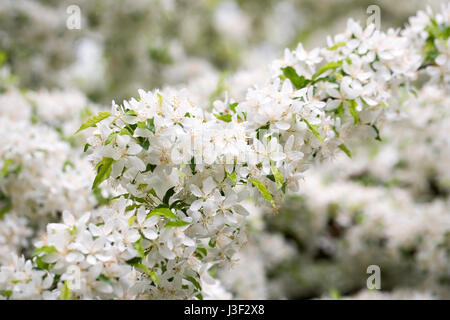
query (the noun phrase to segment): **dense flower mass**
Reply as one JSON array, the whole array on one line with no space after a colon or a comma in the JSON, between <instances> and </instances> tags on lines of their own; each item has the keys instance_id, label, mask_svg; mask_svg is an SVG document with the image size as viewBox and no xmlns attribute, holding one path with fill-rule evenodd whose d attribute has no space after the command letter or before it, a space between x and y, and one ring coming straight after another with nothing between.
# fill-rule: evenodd
<instances>
[{"instance_id":1,"label":"dense flower mass","mask_svg":"<svg viewBox=\"0 0 450 320\"><path fill-rule=\"evenodd\" d=\"M213 101L199 90L193 93L185 89L139 90L139 97L112 104L110 111L102 111L77 91L18 91L10 84L0 98L0 299L178 299L231 298L231 293L240 298L267 298L270 292L282 291L286 280L280 275L276 284L267 290L264 273L284 259L295 259L295 249L278 234L265 234L257 213L281 211L286 196L299 191L312 202L307 209L318 213L317 222L310 232L320 233L327 223L320 220L334 203L341 205L333 212L337 227L350 230L344 236L345 246L325 237L321 245L322 251L334 254L345 262L344 247L353 256L366 250L364 243L389 238L388 253L395 257L404 249L413 246L424 269L446 277L448 220L448 204L444 201L416 205L413 195L397 189L389 198L384 188L366 190L347 181L357 168L367 166L365 173L368 177L379 167L359 158L360 151L355 140L364 145L375 140L389 139L395 157L379 176L387 180L400 162L409 168L401 177L411 190L420 192L423 179L408 175L434 173L439 190L450 184L446 165L449 156L448 121L450 6L443 6L442 13L420 12L402 29L377 30L373 24L365 28L350 19L344 32L327 39L327 46L307 51L301 43L293 50L285 49L284 56L270 63L269 73L246 88L238 86L249 81L237 73L229 82L232 87L225 99ZM248 280L244 272L228 272L226 268L239 259L248 260L261 277ZM278 229L296 235L295 217L285 225L280 214ZM428 169L411 169L429 161L437 153L440 161ZM401 218L391 216L398 199L402 199ZM361 205L365 210L364 221L353 223L358 215ZM412 226L406 234L397 230L399 223ZM418 142L425 147L421 151L404 140ZM322 161L346 156L326 167ZM345 194L357 194L361 197L343 201ZM405 148L424 161L412 160ZM306 170L312 166L312 173L303 181ZM319 175L326 176L332 183L323 183ZM267 244L277 252L267 253ZM268 214L271 221L279 215Z\"/></svg>"}]
</instances>

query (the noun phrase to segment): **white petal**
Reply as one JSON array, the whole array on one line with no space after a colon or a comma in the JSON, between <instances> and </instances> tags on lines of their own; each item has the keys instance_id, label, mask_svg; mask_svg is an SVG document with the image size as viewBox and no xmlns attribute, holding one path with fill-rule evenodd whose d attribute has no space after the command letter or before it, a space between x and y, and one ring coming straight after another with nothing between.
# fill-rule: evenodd
<instances>
[{"instance_id":1,"label":"white petal","mask_svg":"<svg viewBox=\"0 0 450 320\"><path fill-rule=\"evenodd\" d=\"M64 224L71 226L75 224L75 220L74 216L68 211L66 209L63 213L63 218Z\"/></svg>"},{"instance_id":2,"label":"white petal","mask_svg":"<svg viewBox=\"0 0 450 320\"><path fill-rule=\"evenodd\" d=\"M143 229L142 231L144 235L147 239L152 240L156 239L158 236L157 232L153 229Z\"/></svg>"},{"instance_id":3,"label":"white petal","mask_svg":"<svg viewBox=\"0 0 450 320\"><path fill-rule=\"evenodd\" d=\"M142 151L142 147L136 143L134 143L130 145L127 151L127 154L131 155L135 155Z\"/></svg>"},{"instance_id":4,"label":"white petal","mask_svg":"<svg viewBox=\"0 0 450 320\"><path fill-rule=\"evenodd\" d=\"M166 258L170 260L174 259L177 256L165 246L161 246L159 251L161 255L165 258Z\"/></svg>"},{"instance_id":5,"label":"white petal","mask_svg":"<svg viewBox=\"0 0 450 320\"><path fill-rule=\"evenodd\" d=\"M210 194L212 190L216 187L216 183L214 181L212 177L208 177L207 179L203 181L203 188L205 195L206 195Z\"/></svg>"},{"instance_id":6,"label":"white petal","mask_svg":"<svg viewBox=\"0 0 450 320\"><path fill-rule=\"evenodd\" d=\"M278 129L283 130L288 130L290 128L290 124L286 122L276 122L276 124L275 124Z\"/></svg>"},{"instance_id":7,"label":"white petal","mask_svg":"<svg viewBox=\"0 0 450 320\"><path fill-rule=\"evenodd\" d=\"M191 193L195 196L200 198L204 196L203 195L201 191L198 186L192 184L190 187L191 191Z\"/></svg>"}]
</instances>

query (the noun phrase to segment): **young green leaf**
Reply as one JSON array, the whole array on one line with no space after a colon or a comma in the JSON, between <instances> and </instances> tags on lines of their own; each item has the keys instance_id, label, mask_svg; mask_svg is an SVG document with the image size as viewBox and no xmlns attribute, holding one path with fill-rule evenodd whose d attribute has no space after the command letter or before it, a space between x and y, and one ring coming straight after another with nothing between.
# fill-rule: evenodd
<instances>
[{"instance_id":1,"label":"young green leaf","mask_svg":"<svg viewBox=\"0 0 450 320\"><path fill-rule=\"evenodd\" d=\"M283 177L279 170L272 164L271 165L271 170L274 177L275 181L277 184L277 189L281 189L283 185Z\"/></svg>"},{"instance_id":2,"label":"young green leaf","mask_svg":"<svg viewBox=\"0 0 450 320\"><path fill-rule=\"evenodd\" d=\"M166 228L179 227L185 226L191 224L187 222L182 220L177 220L175 221L168 221L165 226Z\"/></svg>"},{"instance_id":3,"label":"young green leaf","mask_svg":"<svg viewBox=\"0 0 450 320\"><path fill-rule=\"evenodd\" d=\"M148 267L145 265L141 263L138 263L133 266L140 269L144 272L144 273L150 276L150 272L151 273Z\"/></svg>"},{"instance_id":4,"label":"young green leaf","mask_svg":"<svg viewBox=\"0 0 450 320\"><path fill-rule=\"evenodd\" d=\"M347 146L344 145L346 144L340 144L338 147L350 158L352 157L351 152L347 147Z\"/></svg>"},{"instance_id":5,"label":"young green leaf","mask_svg":"<svg viewBox=\"0 0 450 320\"><path fill-rule=\"evenodd\" d=\"M226 171L226 176L232 180L233 182L233 186L237 185L236 184L237 174L236 176L236 171L233 171L231 174L227 172Z\"/></svg>"},{"instance_id":6,"label":"young green leaf","mask_svg":"<svg viewBox=\"0 0 450 320\"><path fill-rule=\"evenodd\" d=\"M165 217L172 220L179 220L179 219L169 208L163 207L158 207L154 209L147 215L147 218L151 217L156 215Z\"/></svg>"},{"instance_id":7,"label":"young green leaf","mask_svg":"<svg viewBox=\"0 0 450 320\"><path fill-rule=\"evenodd\" d=\"M108 145L118 134L118 132L112 132L107 138L105 142L105 145Z\"/></svg>"},{"instance_id":8,"label":"young green leaf","mask_svg":"<svg viewBox=\"0 0 450 320\"><path fill-rule=\"evenodd\" d=\"M200 283L195 279L191 276L189 276L185 278L187 280L191 282L197 290L201 291L202 289Z\"/></svg>"},{"instance_id":9,"label":"young green leaf","mask_svg":"<svg viewBox=\"0 0 450 320\"><path fill-rule=\"evenodd\" d=\"M333 51L338 49L338 48L346 45L346 42L342 41L340 42L335 43L333 46L332 46L327 49Z\"/></svg>"},{"instance_id":10,"label":"young green leaf","mask_svg":"<svg viewBox=\"0 0 450 320\"><path fill-rule=\"evenodd\" d=\"M60 298L62 300L71 300L72 296L72 294L69 285L68 281L66 280L64 283L63 288L62 286Z\"/></svg>"},{"instance_id":11,"label":"young green leaf","mask_svg":"<svg viewBox=\"0 0 450 320\"><path fill-rule=\"evenodd\" d=\"M111 158L104 157L97 165L98 171L97 175L94 180L92 187L92 189L94 189L98 187L102 182L109 178L112 168L112 164L113 164L115 160Z\"/></svg>"},{"instance_id":12,"label":"young green leaf","mask_svg":"<svg viewBox=\"0 0 450 320\"><path fill-rule=\"evenodd\" d=\"M231 122L232 120L232 115L230 114L214 114L214 115L216 118L225 122Z\"/></svg>"},{"instance_id":13,"label":"young green leaf","mask_svg":"<svg viewBox=\"0 0 450 320\"><path fill-rule=\"evenodd\" d=\"M268 201L274 206L274 202L273 198L271 194L265 185L261 182L255 179L249 179L250 182L257 188L259 192L263 195L264 199Z\"/></svg>"},{"instance_id":14,"label":"young green leaf","mask_svg":"<svg viewBox=\"0 0 450 320\"><path fill-rule=\"evenodd\" d=\"M357 109L356 111L357 103L355 100L350 100L349 103L349 111L353 118L354 122L354 124L357 124L359 121L359 115Z\"/></svg>"},{"instance_id":15,"label":"young green leaf","mask_svg":"<svg viewBox=\"0 0 450 320\"><path fill-rule=\"evenodd\" d=\"M324 143L324 141L320 134L314 125L311 125L307 120L303 118L302 120L306 123L308 128L312 131L315 136L320 142Z\"/></svg>"},{"instance_id":16,"label":"young green leaf","mask_svg":"<svg viewBox=\"0 0 450 320\"><path fill-rule=\"evenodd\" d=\"M319 77L320 75L329 70L338 68L339 67L342 65L342 60L340 61L334 62L330 62L321 67L317 73L313 75L312 79L315 79Z\"/></svg>"},{"instance_id":17,"label":"young green leaf","mask_svg":"<svg viewBox=\"0 0 450 320\"><path fill-rule=\"evenodd\" d=\"M13 161L12 159L6 159L4 162L3 169L2 167L1 173L1 177L6 177L6 176L8 173L10 165L14 162Z\"/></svg>"},{"instance_id":18,"label":"young green leaf","mask_svg":"<svg viewBox=\"0 0 450 320\"><path fill-rule=\"evenodd\" d=\"M195 157L192 157L190 162L189 164L191 171L193 175L196 174L196 168Z\"/></svg>"},{"instance_id":19,"label":"young green leaf","mask_svg":"<svg viewBox=\"0 0 450 320\"><path fill-rule=\"evenodd\" d=\"M0 221L4 216L5 214L9 212L12 208L12 204L10 199L7 199L6 204L6 205L1 208L0 209Z\"/></svg>"},{"instance_id":20,"label":"young green leaf","mask_svg":"<svg viewBox=\"0 0 450 320\"><path fill-rule=\"evenodd\" d=\"M57 249L53 246L44 246L39 248L38 248L33 251L32 255L33 257L41 255L43 253L48 254L57 252Z\"/></svg>"},{"instance_id":21,"label":"young green leaf","mask_svg":"<svg viewBox=\"0 0 450 320\"><path fill-rule=\"evenodd\" d=\"M375 125L368 123L366 124L370 126L374 129L374 130L376 134L375 140L382 141L379 130L376 125Z\"/></svg>"},{"instance_id":22,"label":"young green leaf","mask_svg":"<svg viewBox=\"0 0 450 320\"><path fill-rule=\"evenodd\" d=\"M8 299L10 298L12 294L12 290L0 290L0 295L1 295L7 298Z\"/></svg>"},{"instance_id":23,"label":"young green leaf","mask_svg":"<svg viewBox=\"0 0 450 320\"><path fill-rule=\"evenodd\" d=\"M145 258L145 252L142 246L142 238L141 238L133 244L133 248L138 252L139 257L144 258Z\"/></svg>"},{"instance_id":24,"label":"young green leaf","mask_svg":"<svg viewBox=\"0 0 450 320\"><path fill-rule=\"evenodd\" d=\"M236 113L236 107L237 107L239 103L237 102L230 104L229 106L233 113Z\"/></svg>"},{"instance_id":25,"label":"young green leaf","mask_svg":"<svg viewBox=\"0 0 450 320\"><path fill-rule=\"evenodd\" d=\"M169 201L171 197L175 194L175 187L171 187L173 188L168 189L165 194L163 198L163 203L167 205L169 205Z\"/></svg>"},{"instance_id":26,"label":"young green leaf","mask_svg":"<svg viewBox=\"0 0 450 320\"><path fill-rule=\"evenodd\" d=\"M281 68L285 77L290 80L292 84L297 88L295 89L301 89L308 85L311 81L307 79L303 76L299 76L296 71L293 67L287 66L288 67Z\"/></svg>"},{"instance_id":27,"label":"young green leaf","mask_svg":"<svg viewBox=\"0 0 450 320\"><path fill-rule=\"evenodd\" d=\"M111 113L109 112L99 112L98 114L91 117L85 122L80 126L80 128L74 133L76 134L85 129L91 127L95 126L97 123L111 116Z\"/></svg>"},{"instance_id":28,"label":"young green leaf","mask_svg":"<svg viewBox=\"0 0 450 320\"><path fill-rule=\"evenodd\" d=\"M330 290L330 295L332 299L336 300L340 300L342 298L340 293L337 289L333 288L331 289Z\"/></svg>"},{"instance_id":29,"label":"young green leaf","mask_svg":"<svg viewBox=\"0 0 450 320\"><path fill-rule=\"evenodd\" d=\"M72 162L67 160L67 161L64 162L63 167L63 172L66 172L67 168L68 167L75 168L75 166Z\"/></svg>"},{"instance_id":30,"label":"young green leaf","mask_svg":"<svg viewBox=\"0 0 450 320\"><path fill-rule=\"evenodd\" d=\"M154 118L149 118L151 119L147 119L146 124L147 129L152 132L155 133Z\"/></svg>"}]
</instances>

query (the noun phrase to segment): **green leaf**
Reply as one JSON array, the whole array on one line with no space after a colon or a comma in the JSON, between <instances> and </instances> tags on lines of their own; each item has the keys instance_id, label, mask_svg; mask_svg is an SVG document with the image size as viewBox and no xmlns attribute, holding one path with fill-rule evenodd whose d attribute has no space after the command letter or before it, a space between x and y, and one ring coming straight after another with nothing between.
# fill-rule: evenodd
<instances>
[{"instance_id":1,"label":"green leaf","mask_svg":"<svg viewBox=\"0 0 450 320\"><path fill-rule=\"evenodd\" d=\"M62 300L71 300L72 296L72 294L69 285L68 281L66 280L64 283L63 288L62 286L60 298Z\"/></svg>"},{"instance_id":2,"label":"green leaf","mask_svg":"<svg viewBox=\"0 0 450 320\"><path fill-rule=\"evenodd\" d=\"M35 259L34 260L39 269L46 270L50 270L54 265L55 264L50 264L43 261L43 258L48 254L57 252L56 248L53 246L43 246L43 247L35 249L32 254L32 255Z\"/></svg>"},{"instance_id":3,"label":"green leaf","mask_svg":"<svg viewBox=\"0 0 450 320\"><path fill-rule=\"evenodd\" d=\"M179 219L169 208L165 207L158 207L154 209L147 215L147 219L148 218L156 215L165 217L172 220L179 220Z\"/></svg>"},{"instance_id":4,"label":"green leaf","mask_svg":"<svg viewBox=\"0 0 450 320\"><path fill-rule=\"evenodd\" d=\"M270 123L268 122L263 126L259 127L256 131L257 135L256 134L257 138L257 139L261 140L261 131L265 131L269 129L270 127Z\"/></svg>"},{"instance_id":5,"label":"green leaf","mask_svg":"<svg viewBox=\"0 0 450 320\"><path fill-rule=\"evenodd\" d=\"M101 275L97 278L98 281L102 281L106 283L107 283L112 286L112 283L110 278L103 274L99 274Z\"/></svg>"},{"instance_id":6,"label":"green leaf","mask_svg":"<svg viewBox=\"0 0 450 320\"><path fill-rule=\"evenodd\" d=\"M232 115L230 114L214 114L214 115L216 118L225 122L231 122L232 120Z\"/></svg>"},{"instance_id":7,"label":"green leaf","mask_svg":"<svg viewBox=\"0 0 450 320\"><path fill-rule=\"evenodd\" d=\"M338 107L332 110L331 110L335 115L337 117L342 118L342 114L343 115L345 110L344 107L343 103L340 103Z\"/></svg>"},{"instance_id":8,"label":"green leaf","mask_svg":"<svg viewBox=\"0 0 450 320\"><path fill-rule=\"evenodd\" d=\"M236 184L237 175L236 177L236 171L233 171L230 175L227 171L226 174L226 176L232 180L233 182L233 186L237 185Z\"/></svg>"},{"instance_id":9,"label":"green leaf","mask_svg":"<svg viewBox=\"0 0 450 320\"><path fill-rule=\"evenodd\" d=\"M134 215L132 216L128 219L128 225L131 227L136 219L137 219L137 216ZM126 211L130 211L127 209L130 207L127 207Z\"/></svg>"},{"instance_id":10,"label":"green leaf","mask_svg":"<svg viewBox=\"0 0 450 320\"><path fill-rule=\"evenodd\" d=\"M32 255L33 257L41 255L43 253L48 254L52 253L56 253L57 251L57 249L53 246L44 246L39 248L38 248L33 251Z\"/></svg>"},{"instance_id":11,"label":"green leaf","mask_svg":"<svg viewBox=\"0 0 450 320\"><path fill-rule=\"evenodd\" d=\"M334 62L330 62L321 67L317 73L313 75L313 77L311 78L315 79L325 72L332 69L335 69L341 66L342 64L342 60L340 61Z\"/></svg>"},{"instance_id":12,"label":"green leaf","mask_svg":"<svg viewBox=\"0 0 450 320\"><path fill-rule=\"evenodd\" d=\"M345 145L346 144L340 144L338 147L350 158L352 157L351 152Z\"/></svg>"},{"instance_id":13,"label":"green leaf","mask_svg":"<svg viewBox=\"0 0 450 320\"><path fill-rule=\"evenodd\" d=\"M141 129L145 129L147 128L146 123L139 121L141 122L138 122L136 123L137 127Z\"/></svg>"},{"instance_id":14,"label":"green leaf","mask_svg":"<svg viewBox=\"0 0 450 320\"><path fill-rule=\"evenodd\" d=\"M317 129L315 125L311 125L307 120L303 118L302 120L306 123L308 128L312 131L315 136L320 142L324 143L324 141Z\"/></svg>"},{"instance_id":15,"label":"green leaf","mask_svg":"<svg viewBox=\"0 0 450 320\"><path fill-rule=\"evenodd\" d=\"M92 187L92 189L94 189L98 187L102 182L109 178L112 169L112 165L115 161L114 159L105 157L97 164L98 171L97 175L94 180Z\"/></svg>"},{"instance_id":16,"label":"green leaf","mask_svg":"<svg viewBox=\"0 0 450 320\"><path fill-rule=\"evenodd\" d=\"M357 124L359 121L359 115L357 109L356 111L357 103L355 100L349 100L349 111L353 118L354 122L354 124Z\"/></svg>"},{"instance_id":17,"label":"green leaf","mask_svg":"<svg viewBox=\"0 0 450 320\"><path fill-rule=\"evenodd\" d=\"M191 276L189 276L185 278L187 280L191 282L197 290L201 291L202 290L201 286L198 281Z\"/></svg>"},{"instance_id":18,"label":"green leaf","mask_svg":"<svg viewBox=\"0 0 450 320\"><path fill-rule=\"evenodd\" d=\"M149 273L150 279L158 285L160 284L159 278L158 277L156 273L152 271L150 272Z\"/></svg>"},{"instance_id":19,"label":"green leaf","mask_svg":"<svg viewBox=\"0 0 450 320\"><path fill-rule=\"evenodd\" d=\"M337 49L338 49L338 48L346 45L346 42L342 41L343 42L338 42L336 43L332 46L327 49L333 51Z\"/></svg>"},{"instance_id":20,"label":"green leaf","mask_svg":"<svg viewBox=\"0 0 450 320\"><path fill-rule=\"evenodd\" d=\"M151 119L147 119L146 123L147 125L146 124L147 129L154 133L155 133L154 118L149 118Z\"/></svg>"},{"instance_id":21,"label":"green leaf","mask_svg":"<svg viewBox=\"0 0 450 320\"><path fill-rule=\"evenodd\" d=\"M440 24L438 24L436 20L432 18L430 19L431 25L428 25L425 29L428 33L430 38L435 38L443 40L447 40L449 38L450 34L450 26L446 26L444 23Z\"/></svg>"},{"instance_id":22,"label":"green leaf","mask_svg":"<svg viewBox=\"0 0 450 320\"><path fill-rule=\"evenodd\" d=\"M1 173L1 177L6 177L6 176L8 173L9 168L12 163L13 163L13 159L6 159L4 162L4 163Z\"/></svg>"},{"instance_id":23,"label":"green leaf","mask_svg":"<svg viewBox=\"0 0 450 320\"><path fill-rule=\"evenodd\" d=\"M169 205L169 201L171 197L172 197L174 193L175 195L175 187L171 187L173 188L168 189L165 194L163 198L163 201L162 202L167 205Z\"/></svg>"},{"instance_id":24,"label":"green leaf","mask_svg":"<svg viewBox=\"0 0 450 320\"><path fill-rule=\"evenodd\" d=\"M152 281L159 285L160 284L159 279L155 272L149 270L149 268L145 265L141 263L136 263L138 264L133 265L137 268L141 269L144 273L148 275Z\"/></svg>"},{"instance_id":25,"label":"green leaf","mask_svg":"<svg viewBox=\"0 0 450 320\"><path fill-rule=\"evenodd\" d=\"M137 140L138 144L145 150L148 150L150 146L150 142L148 138L138 137Z\"/></svg>"},{"instance_id":26,"label":"green leaf","mask_svg":"<svg viewBox=\"0 0 450 320\"><path fill-rule=\"evenodd\" d=\"M96 124L97 123L111 116L111 113L109 112L99 112L98 114L91 117L85 122L80 126L80 128L74 133L76 134L81 131L87 128L95 126Z\"/></svg>"},{"instance_id":27,"label":"green leaf","mask_svg":"<svg viewBox=\"0 0 450 320\"><path fill-rule=\"evenodd\" d=\"M124 113L125 115L132 116L137 116L137 114L134 110L130 109L127 109Z\"/></svg>"},{"instance_id":28,"label":"green leaf","mask_svg":"<svg viewBox=\"0 0 450 320\"><path fill-rule=\"evenodd\" d=\"M274 206L274 202L273 198L271 194L265 185L261 182L255 179L249 179L250 182L257 188L259 192L263 195L264 199L268 201Z\"/></svg>"},{"instance_id":29,"label":"green leaf","mask_svg":"<svg viewBox=\"0 0 450 320\"><path fill-rule=\"evenodd\" d=\"M190 164L190 168L193 175L196 174L196 168L195 159L196 158L192 157L189 166Z\"/></svg>"},{"instance_id":30,"label":"green leaf","mask_svg":"<svg viewBox=\"0 0 450 320\"><path fill-rule=\"evenodd\" d=\"M230 104L229 107L232 111L234 113L236 113L236 107L237 107L239 103L237 102Z\"/></svg>"},{"instance_id":31,"label":"green leaf","mask_svg":"<svg viewBox=\"0 0 450 320\"><path fill-rule=\"evenodd\" d=\"M382 141L379 130L376 125L375 125L368 123L367 125L371 126L374 130L376 134L375 140Z\"/></svg>"},{"instance_id":32,"label":"green leaf","mask_svg":"<svg viewBox=\"0 0 450 320\"><path fill-rule=\"evenodd\" d=\"M72 235L73 235L77 232L77 228L74 224L70 230L69 229L69 234Z\"/></svg>"},{"instance_id":33,"label":"green leaf","mask_svg":"<svg viewBox=\"0 0 450 320\"><path fill-rule=\"evenodd\" d=\"M123 128L122 128L119 133L119 134L123 136L124 135L126 135L133 136L134 132L135 131L131 129L127 126Z\"/></svg>"},{"instance_id":34,"label":"green leaf","mask_svg":"<svg viewBox=\"0 0 450 320\"><path fill-rule=\"evenodd\" d=\"M105 145L108 145L118 134L118 132L112 132L107 138L105 142Z\"/></svg>"},{"instance_id":35,"label":"green leaf","mask_svg":"<svg viewBox=\"0 0 450 320\"><path fill-rule=\"evenodd\" d=\"M147 164L145 171L144 171L141 173L149 172L150 170L152 173L157 166L152 164Z\"/></svg>"},{"instance_id":36,"label":"green leaf","mask_svg":"<svg viewBox=\"0 0 450 320\"><path fill-rule=\"evenodd\" d=\"M38 268L39 269L44 270L48 270L52 269L55 264L56 263L51 264L44 262L41 257L37 257L36 259L35 257L35 262Z\"/></svg>"},{"instance_id":37,"label":"green leaf","mask_svg":"<svg viewBox=\"0 0 450 320\"><path fill-rule=\"evenodd\" d=\"M283 185L284 181L283 182L283 177L279 170L272 164L271 165L271 170L274 177L275 181L277 184L277 189L281 189Z\"/></svg>"},{"instance_id":38,"label":"green leaf","mask_svg":"<svg viewBox=\"0 0 450 320\"><path fill-rule=\"evenodd\" d=\"M202 248L200 247L196 249L196 254L201 258L206 257L207 255L207 250L206 248Z\"/></svg>"},{"instance_id":39,"label":"green leaf","mask_svg":"<svg viewBox=\"0 0 450 320\"><path fill-rule=\"evenodd\" d=\"M293 67L288 66L288 67L281 68L285 77L290 80L292 84L297 88L295 89L301 89L303 88L311 82L311 80L306 79L303 75L299 76L296 71Z\"/></svg>"},{"instance_id":40,"label":"green leaf","mask_svg":"<svg viewBox=\"0 0 450 320\"><path fill-rule=\"evenodd\" d=\"M133 248L138 252L139 257L144 258L145 258L145 252L142 246L142 238L141 238L133 244Z\"/></svg>"},{"instance_id":41,"label":"green leaf","mask_svg":"<svg viewBox=\"0 0 450 320\"><path fill-rule=\"evenodd\" d=\"M135 266L141 263L142 262L142 258L140 257L134 257L134 258L127 260L126 263L132 266Z\"/></svg>"},{"instance_id":42,"label":"green leaf","mask_svg":"<svg viewBox=\"0 0 450 320\"><path fill-rule=\"evenodd\" d=\"M191 224L187 222L182 220L177 220L175 221L168 221L165 226L166 228L179 227L185 226Z\"/></svg>"},{"instance_id":43,"label":"green leaf","mask_svg":"<svg viewBox=\"0 0 450 320\"><path fill-rule=\"evenodd\" d=\"M158 101L158 103L161 107L163 103L163 96L159 93L157 93Z\"/></svg>"}]
</instances>

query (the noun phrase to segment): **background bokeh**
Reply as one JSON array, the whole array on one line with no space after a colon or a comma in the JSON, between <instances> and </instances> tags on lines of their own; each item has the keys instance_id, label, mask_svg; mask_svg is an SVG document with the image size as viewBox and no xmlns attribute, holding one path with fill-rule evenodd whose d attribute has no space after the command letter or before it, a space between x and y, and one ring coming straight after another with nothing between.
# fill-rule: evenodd
<instances>
[{"instance_id":1,"label":"background bokeh","mask_svg":"<svg viewBox=\"0 0 450 320\"><path fill-rule=\"evenodd\" d=\"M366 10L371 5L378 5L381 10L381 26L384 31L390 27L400 27L419 9L424 9L427 4L438 9L440 1L421 1L319 0L288 0L284 1L264 0L226 1L214 0L124 0L118 1L96 0L1 0L0 5L0 45L14 74L22 87L33 89L74 86L81 89L94 101L108 103L113 99L120 100L133 96L139 88L151 89L165 85L184 84L190 79L213 73L232 73L238 70L263 67L274 58L281 55L285 47L295 48L299 41L310 47L325 43L326 36L344 28L348 17L365 22L369 15ZM65 26L69 15L65 10L71 5L79 5L82 17L80 30L70 30Z\"/></svg>"}]
</instances>

